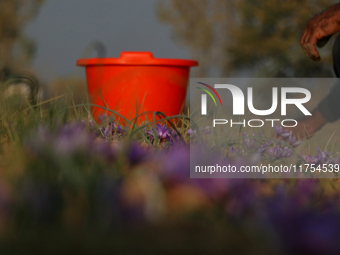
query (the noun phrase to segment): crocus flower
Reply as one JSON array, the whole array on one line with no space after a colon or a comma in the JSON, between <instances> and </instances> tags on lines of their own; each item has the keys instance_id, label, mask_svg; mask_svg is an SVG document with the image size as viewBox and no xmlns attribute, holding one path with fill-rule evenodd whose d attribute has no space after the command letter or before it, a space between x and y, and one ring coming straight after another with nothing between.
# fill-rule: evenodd
<instances>
[{"instance_id":1,"label":"crocus flower","mask_svg":"<svg viewBox=\"0 0 340 255\"><path fill-rule=\"evenodd\" d=\"M163 140L167 140L170 135L170 134L166 126L164 125L162 125L158 123L156 127L157 131L157 135L158 137L161 141Z\"/></svg>"},{"instance_id":2,"label":"crocus flower","mask_svg":"<svg viewBox=\"0 0 340 255\"><path fill-rule=\"evenodd\" d=\"M156 132L157 138L158 138L160 143L167 142L173 142L178 140L178 136L175 131L171 128L166 126L165 124L163 125L162 125L158 123L156 126ZM144 132L148 139L152 142L154 141L154 130L152 129L148 130L145 126Z\"/></svg>"},{"instance_id":3,"label":"crocus flower","mask_svg":"<svg viewBox=\"0 0 340 255\"><path fill-rule=\"evenodd\" d=\"M291 130L289 133L287 130L283 130L283 127L279 127L278 125L274 125L273 129L274 129L278 137L283 137L283 138L288 137L292 134Z\"/></svg>"},{"instance_id":4,"label":"crocus flower","mask_svg":"<svg viewBox=\"0 0 340 255\"><path fill-rule=\"evenodd\" d=\"M291 146L295 147L301 144L303 142L301 141L296 139L296 137L293 137L291 134L288 138L288 141Z\"/></svg>"},{"instance_id":5,"label":"crocus flower","mask_svg":"<svg viewBox=\"0 0 340 255\"><path fill-rule=\"evenodd\" d=\"M301 141L297 140L297 138L292 135L292 131L288 132L288 131L283 129L282 127L278 127L277 125L274 125L273 129L274 129L276 133L278 138L280 138L287 143L293 147L295 147L301 144Z\"/></svg>"},{"instance_id":6,"label":"crocus flower","mask_svg":"<svg viewBox=\"0 0 340 255\"><path fill-rule=\"evenodd\" d=\"M292 156L293 155L293 151L287 147L282 147L279 145L275 146L277 147L267 149L267 153L273 157L275 159L287 158Z\"/></svg>"},{"instance_id":7,"label":"crocus flower","mask_svg":"<svg viewBox=\"0 0 340 255\"><path fill-rule=\"evenodd\" d=\"M304 155L302 152L302 158L303 156L304 160L308 162L308 163L315 164L316 167L323 164L339 164L340 160L340 157L336 158L334 158L326 149L323 153L321 150L319 146L318 148L318 152L316 155L312 156L310 154L308 155Z\"/></svg>"},{"instance_id":8,"label":"crocus flower","mask_svg":"<svg viewBox=\"0 0 340 255\"><path fill-rule=\"evenodd\" d=\"M116 122L111 122L104 126L100 128L102 129L100 129L102 137L107 139L111 139L115 134L119 137L123 135L127 132L125 128L124 127L120 125L115 123Z\"/></svg>"},{"instance_id":9,"label":"crocus flower","mask_svg":"<svg viewBox=\"0 0 340 255\"><path fill-rule=\"evenodd\" d=\"M258 147L258 152L260 153L264 153L267 149L268 148L273 145L273 142L269 140L264 142L263 142L259 148Z\"/></svg>"}]
</instances>

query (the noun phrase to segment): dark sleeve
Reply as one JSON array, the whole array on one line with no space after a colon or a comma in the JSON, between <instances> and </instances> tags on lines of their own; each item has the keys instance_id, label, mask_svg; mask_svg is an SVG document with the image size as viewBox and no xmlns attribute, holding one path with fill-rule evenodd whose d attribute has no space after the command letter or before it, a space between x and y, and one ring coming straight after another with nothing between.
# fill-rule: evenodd
<instances>
[{"instance_id":1,"label":"dark sleeve","mask_svg":"<svg viewBox=\"0 0 340 255\"><path fill-rule=\"evenodd\" d=\"M340 117L340 80L331 90L329 94L319 103L318 107L317 107L325 119L329 122L333 122L339 119Z\"/></svg>"}]
</instances>

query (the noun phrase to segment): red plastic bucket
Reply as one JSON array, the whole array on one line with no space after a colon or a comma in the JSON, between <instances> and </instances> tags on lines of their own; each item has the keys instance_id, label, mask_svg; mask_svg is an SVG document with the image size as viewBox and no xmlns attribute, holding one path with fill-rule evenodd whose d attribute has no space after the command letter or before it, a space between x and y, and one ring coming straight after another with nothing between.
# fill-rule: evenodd
<instances>
[{"instance_id":1,"label":"red plastic bucket","mask_svg":"<svg viewBox=\"0 0 340 255\"><path fill-rule=\"evenodd\" d=\"M119 58L103 58L81 59L77 60L77 66L86 66L86 73L90 103L108 108L115 111L130 120L134 120L138 111L138 115L142 114L142 118L138 118L138 122L145 120L145 115L151 121L153 121L153 114L147 112L155 112L159 111L168 116L176 115L182 112L184 107L188 82L190 67L199 65L197 61L189 60L167 59L161 59L153 58L152 52L122 52ZM100 114L111 114L100 107L92 106L92 112L93 116L97 121ZM116 119L120 117L117 114Z\"/></svg>"}]
</instances>

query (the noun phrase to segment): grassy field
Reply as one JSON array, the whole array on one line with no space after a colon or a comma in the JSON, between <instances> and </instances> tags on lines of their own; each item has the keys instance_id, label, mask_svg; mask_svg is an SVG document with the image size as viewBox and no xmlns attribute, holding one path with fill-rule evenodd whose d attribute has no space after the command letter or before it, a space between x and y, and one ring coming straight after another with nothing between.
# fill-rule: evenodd
<instances>
[{"instance_id":1,"label":"grassy field","mask_svg":"<svg viewBox=\"0 0 340 255\"><path fill-rule=\"evenodd\" d=\"M0 254L54 254L67 253L99 254L113 252L120 254L219 254L224 253L241 254L337 254L340 250L338 239L340 232L339 194L340 182L337 178L319 179L190 179L189 172L190 144L205 148L206 153L214 151L225 161L248 160L254 155L258 156L256 163L290 161L297 155L304 160L308 154L318 160L316 164L339 160L339 140L337 136L337 124L326 126L320 133L298 145L289 137L279 141L274 130L268 130L264 137L249 131L231 133L230 143L221 145L210 143L212 134L209 130L195 130L193 123L183 116L176 127L167 122L120 126L109 116L103 118L100 124L92 120L89 104L76 105L64 96L32 106L18 99L1 100L0 112ZM333 156L322 155L318 159L318 146L323 153L327 148ZM285 150L285 154L276 154L279 149ZM199 141L209 143L204 146Z\"/></svg>"}]
</instances>

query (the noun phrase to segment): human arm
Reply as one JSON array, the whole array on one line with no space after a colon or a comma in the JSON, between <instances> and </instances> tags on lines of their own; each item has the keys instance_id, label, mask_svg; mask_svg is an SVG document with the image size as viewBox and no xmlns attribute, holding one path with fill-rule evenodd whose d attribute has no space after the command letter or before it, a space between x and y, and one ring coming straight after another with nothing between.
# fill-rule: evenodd
<instances>
[{"instance_id":1,"label":"human arm","mask_svg":"<svg viewBox=\"0 0 340 255\"><path fill-rule=\"evenodd\" d=\"M300 43L306 55L315 61L320 61L320 56L317 50L315 45L317 41L323 38L334 34L340 30L340 3L329 8L325 11L315 16L309 20L303 32L302 31L301 39Z\"/></svg>"}]
</instances>

